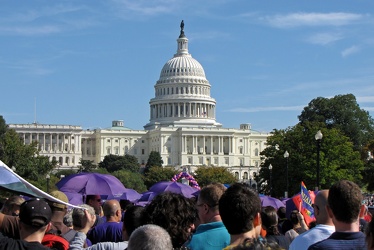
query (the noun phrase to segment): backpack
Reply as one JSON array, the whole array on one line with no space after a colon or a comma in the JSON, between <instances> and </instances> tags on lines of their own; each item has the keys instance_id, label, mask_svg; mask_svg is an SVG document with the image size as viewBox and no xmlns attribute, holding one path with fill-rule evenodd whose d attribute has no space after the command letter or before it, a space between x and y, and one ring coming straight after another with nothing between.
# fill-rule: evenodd
<instances>
[{"instance_id":1,"label":"backpack","mask_svg":"<svg viewBox=\"0 0 374 250\"><path fill-rule=\"evenodd\" d=\"M42 242L40 243L46 247L55 249L60 250L68 250L70 245L68 241L64 238L61 236L56 235L51 233L46 233L43 238Z\"/></svg>"},{"instance_id":2,"label":"backpack","mask_svg":"<svg viewBox=\"0 0 374 250\"><path fill-rule=\"evenodd\" d=\"M60 250L68 250L70 245L69 241L72 241L76 233L76 231L72 229L71 229L63 235L60 234L60 231L50 230L47 232L45 234L42 241L42 245L46 246L46 247L55 249Z\"/></svg>"}]
</instances>

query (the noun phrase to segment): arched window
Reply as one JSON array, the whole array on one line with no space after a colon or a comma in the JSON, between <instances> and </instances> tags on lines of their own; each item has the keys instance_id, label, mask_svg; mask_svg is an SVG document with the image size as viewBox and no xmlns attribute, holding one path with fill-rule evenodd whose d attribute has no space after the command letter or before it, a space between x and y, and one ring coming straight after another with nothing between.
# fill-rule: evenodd
<instances>
[{"instance_id":1,"label":"arched window","mask_svg":"<svg viewBox=\"0 0 374 250\"><path fill-rule=\"evenodd\" d=\"M238 179L239 181L239 172L235 172L234 175L237 181Z\"/></svg>"}]
</instances>

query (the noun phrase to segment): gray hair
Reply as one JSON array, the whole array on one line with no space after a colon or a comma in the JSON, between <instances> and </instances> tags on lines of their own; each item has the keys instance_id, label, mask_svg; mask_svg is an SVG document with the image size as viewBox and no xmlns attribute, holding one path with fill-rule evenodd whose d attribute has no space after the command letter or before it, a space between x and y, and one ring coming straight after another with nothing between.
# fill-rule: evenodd
<instances>
[{"instance_id":1,"label":"gray hair","mask_svg":"<svg viewBox=\"0 0 374 250\"><path fill-rule=\"evenodd\" d=\"M73 220L72 216L73 210L71 209L69 210L68 210L63 219L63 223L68 227L72 227L73 225Z\"/></svg>"},{"instance_id":2,"label":"gray hair","mask_svg":"<svg viewBox=\"0 0 374 250\"><path fill-rule=\"evenodd\" d=\"M86 209L91 215L95 215L95 212L93 207L89 205L85 204L83 204L79 206L81 207L79 208L74 208L72 213L73 225L73 226L77 227L81 227L83 226L82 223L85 217L85 213L84 210Z\"/></svg>"},{"instance_id":3,"label":"gray hair","mask_svg":"<svg viewBox=\"0 0 374 250\"><path fill-rule=\"evenodd\" d=\"M151 224L147 224L139 227L132 233L129 239L128 244L128 250L136 250L140 249L145 250L172 250L173 248L171 238L167 231L161 227L156 225Z\"/></svg>"}]
</instances>

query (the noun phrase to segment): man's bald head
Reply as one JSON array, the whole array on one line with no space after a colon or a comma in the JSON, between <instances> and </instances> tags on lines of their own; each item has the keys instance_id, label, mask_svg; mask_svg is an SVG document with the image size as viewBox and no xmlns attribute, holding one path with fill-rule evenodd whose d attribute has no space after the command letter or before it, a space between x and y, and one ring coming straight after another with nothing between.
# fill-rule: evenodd
<instances>
[{"instance_id":1,"label":"man's bald head","mask_svg":"<svg viewBox=\"0 0 374 250\"><path fill-rule=\"evenodd\" d=\"M319 191L315 198L314 205L313 204L314 210L314 216L315 214L317 224L322 224L333 225L331 218L329 217L326 209L326 205L328 205L328 200L329 190L323 190Z\"/></svg>"},{"instance_id":2,"label":"man's bald head","mask_svg":"<svg viewBox=\"0 0 374 250\"><path fill-rule=\"evenodd\" d=\"M104 203L103 208L104 215L110 222L110 218L116 217L119 217L120 215L119 222L121 218L121 209L119 201L115 200L109 200ZM119 218L115 219L117 220Z\"/></svg>"}]
</instances>

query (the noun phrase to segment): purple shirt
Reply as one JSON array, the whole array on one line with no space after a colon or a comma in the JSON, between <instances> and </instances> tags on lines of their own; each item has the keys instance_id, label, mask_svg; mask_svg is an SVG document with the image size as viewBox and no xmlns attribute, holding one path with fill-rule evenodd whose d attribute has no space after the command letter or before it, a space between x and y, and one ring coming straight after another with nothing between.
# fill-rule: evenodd
<instances>
[{"instance_id":1,"label":"purple shirt","mask_svg":"<svg viewBox=\"0 0 374 250\"><path fill-rule=\"evenodd\" d=\"M98 225L91 230L87 236L90 241L94 244L98 243L99 242L119 242L123 241L122 236L122 231L123 223L121 222L105 222L103 223Z\"/></svg>"}]
</instances>

